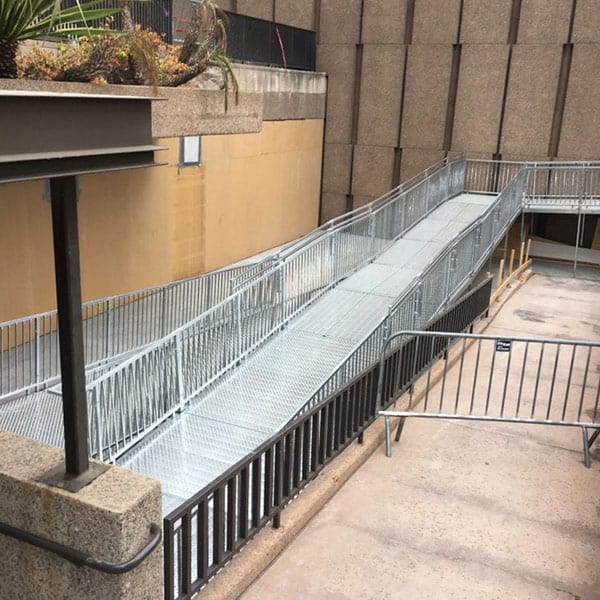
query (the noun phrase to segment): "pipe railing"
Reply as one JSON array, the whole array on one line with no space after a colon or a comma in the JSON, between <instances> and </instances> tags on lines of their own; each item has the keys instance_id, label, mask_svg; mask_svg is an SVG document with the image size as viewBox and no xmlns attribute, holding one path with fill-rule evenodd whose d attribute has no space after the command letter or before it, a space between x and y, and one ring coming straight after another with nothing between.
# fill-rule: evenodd
<instances>
[{"instance_id":1,"label":"pipe railing","mask_svg":"<svg viewBox=\"0 0 600 600\"><path fill-rule=\"evenodd\" d=\"M233 279L232 291L235 291L252 279L263 274L279 262L298 252L317 239L351 223L373 212L387 204L397 201L403 192L412 188L449 164L448 158L444 158L425 170L369 203L332 218L315 229L287 245L274 255L270 255L254 265L253 268L241 273Z\"/></svg>"},{"instance_id":2,"label":"pipe railing","mask_svg":"<svg viewBox=\"0 0 600 600\"><path fill-rule=\"evenodd\" d=\"M274 528L279 526L281 512L315 476L349 444L354 440L362 441L364 430L375 420L378 408L375 403L379 363L375 363L322 402L276 433L167 515L164 520L165 578L165 600L192 598L209 580L220 569L255 536L258 531L272 521ZM455 305L427 325L427 330L460 332L468 329L488 309L491 286L490 278L467 294ZM387 359L392 362L398 358L393 355Z\"/></svg>"},{"instance_id":3,"label":"pipe railing","mask_svg":"<svg viewBox=\"0 0 600 600\"><path fill-rule=\"evenodd\" d=\"M253 264L223 269L196 277L87 302L83 306L84 346L86 368L93 369L108 362L118 361L190 321L247 284L260 278L283 261L296 254L321 237L359 220L387 204L396 201L403 192L426 180L448 164L447 158L438 163L370 203L328 221L321 226ZM60 368L56 311L54 310L0 323L0 400L20 396L52 386L59 380Z\"/></svg>"},{"instance_id":4,"label":"pipe railing","mask_svg":"<svg viewBox=\"0 0 600 600\"><path fill-rule=\"evenodd\" d=\"M232 278L254 265L246 265L216 271L188 279L87 302L82 305L84 337L85 366L92 369L108 361L114 361L164 336L229 296ZM0 323L0 401L43 389L56 383L60 377L60 360L58 347L57 312L54 310Z\"/></svg>"},{"instance_id":5,"label":"pipe railing","mask_svg":"<svg viewBox=\"0 0 600 600\"><path fill-rule=\"evenodd\" d=\"M537 162L502 161L474 159L467 159L465 181L465 190L477 193L499 193L520 171L525 170L527 174L523 198L523 208L524 212L593 213L600 214L600 162L579 162L575 161Z\"/></svg>"}]
</instances>

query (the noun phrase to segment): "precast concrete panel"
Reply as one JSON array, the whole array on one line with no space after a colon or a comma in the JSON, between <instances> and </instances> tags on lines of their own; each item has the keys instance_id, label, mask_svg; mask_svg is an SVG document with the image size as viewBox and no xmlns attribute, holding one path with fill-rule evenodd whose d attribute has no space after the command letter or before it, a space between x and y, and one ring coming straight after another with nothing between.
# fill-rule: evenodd
<instances>
[{"instance_id":1,"label":"precast concrete panel","mask_svg":"<svg viewBox=\"0 0 600 600\"><path fill-rule=\"evenodd\" d=\"M462 49L452 144L452 149L461 151L495 152L497 144L508 55L508 45L465 45Z\"/></svg>"}]
</instances>

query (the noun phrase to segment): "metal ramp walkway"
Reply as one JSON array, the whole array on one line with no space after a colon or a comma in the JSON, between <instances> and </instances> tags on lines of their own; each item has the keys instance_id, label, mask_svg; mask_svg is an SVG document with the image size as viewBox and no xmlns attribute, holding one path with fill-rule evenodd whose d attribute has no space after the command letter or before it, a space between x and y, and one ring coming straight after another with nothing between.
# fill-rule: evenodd
<instances>
[{"instance_id":1,"label":"metal ramp walkway","mask_svg":"<svg viewBox=\"0 0 600 600\"><path fill-rule=\"evenodd\" d=\"M94 457L123 465L161 479L165 492L165 512L252 450L274 431L323 399L376 360L387 330L420 329L470 283L516 217L533 206L591 213L600 211L600 166L587 163L517 163L493 161L446 160L373 202L327 223L273 255L213 285L210 276L190 294L177 292L178 304L163 290L152 290L150 299L133 296L96 302L90 310L86 363L96 367L86 372L91 452ZM38 315L7 326L0 350L0 358L31 354L26 370L0 369L0 396L25 390L26 395L0 404L0 428L60 446L62 438L60 388L47 392L48 378L58 372L54 356L47 374L39 353L55 339L52 316ZM130 322L140 324L139 333L128 338L125 355L120 341L131 324L127 319L111 319L123 313L133 314L144 303L149 305L147 314ZM146 330L148 322L161 326Z\"/></svg>"},{"instance_id":2,"label":"metal ramp walkway","mask_svg":"<svg viewBox=\"0 0 600 600\"><path fill-rule=\"evenodd\" d=\"M183 412L173 417L117 461L120 465L161 480L163 488L165 514L221 474L281 428L316 395L323 384L387 315L390 305L411 287L425 269L432 264L457 237L485 213L496 200L494 195L463 194L445 202L371 263L346 279L329 291L298 317L282 332L248 358L222 381L197 399ZM441 304L428 310L436 312Z\"/></svg>"}]
</instances>

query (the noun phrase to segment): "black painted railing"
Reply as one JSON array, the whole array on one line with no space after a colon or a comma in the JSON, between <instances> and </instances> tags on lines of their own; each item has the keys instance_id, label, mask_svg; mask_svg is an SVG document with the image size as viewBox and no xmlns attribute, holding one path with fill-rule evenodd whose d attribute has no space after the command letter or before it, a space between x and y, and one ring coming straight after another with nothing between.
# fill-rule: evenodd
<instances>
[{"instance_id":1,"label":"black painted railing","mask_svg":"<svg viewBox=\"0 0 600 600\"><path fill-rule=\"evenodd\" d=\"M377 416L376 398L380 365L376 362L321 403L312 408L230 468L218 478L169 514L164 520L165 592L166 600L190 598L263 527L270 521L278 528L281 511L331 460L357 438L361 442L364 430ZM429 324L425 330L459 332L469 329L477 319L488 310L492 281L487 279L465 295L452 307ZM391 392L391 381L400 381L404 388L417 378L424 365L422 358L418 361L403 359L404 346L392 350L385 360L385 370L389 373L386 392ZM391 401L390 394L385 393L380 408L385 408ZM436 354L447 348L436 347ZM404 370L397 378L397 368Z\"/></svg>"},{"instance_id":2,"label":"black painted railing","mask_svg":"<svg viewBox=\"0 0 600 600\"><path fill-rule=\"evenodd\" d=\"M130 2L128 4L134 22L138 24L144 29L151 29L162 36L166 42L171 43L172 39L173 0L146 0ZM101 0L97 8L120 8L123 4L122 0ZM110 28L117 29L122 29L122 23L121 15L117 14L112 21L108 23ZM66 8L78 5L78 0L61 0L61 6ZM105 23L98 23L92 22L88 25L96 25ZM80 0L81 4L85 3Z\"/></svg>"},{"instance_id":3,"label":"black painted railing","mask_svg":"<svg viewBox=\"0 0 600 600\"><path fill-rule=\"evenodd\" d=\"M315 32L242 15L227 12L228 26L228 45L227 54L231 59L240 61L294 69L314 71L316 62L316 36Z\"/></svg>"}]
</instances>

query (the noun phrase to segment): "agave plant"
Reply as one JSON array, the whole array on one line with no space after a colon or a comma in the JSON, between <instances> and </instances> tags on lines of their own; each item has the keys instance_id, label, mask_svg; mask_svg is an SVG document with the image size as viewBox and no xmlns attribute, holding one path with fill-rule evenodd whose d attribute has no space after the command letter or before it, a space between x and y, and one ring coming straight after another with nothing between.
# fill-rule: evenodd
<instances>
[{"instance_id":1,"label":"agave plant","mask_svg":"<svg viewBox=\"0 0 600 600\"><path fill-rule=\"evenodd\" d=\"M17 73L16 62L16 54L19 43L23 41L48 36L67 37L88 36L108 33L108 29L89 27L88 23L109 17L117 13L120 9L102 7L101 0L93 0L86 2L75 1L75 5L67 7L63 5L62 0L0 0L0 78L15 78Z\"/></svg>"},{"instance_id":2,"label":"agave plant","mask_svg":"<svg viewBox=\"0 0 600 600\"><path fill-rule=\"evenodd\" d=\"M226 111L228 106L228 93L231 87L236 103L238 95L238 83L230 61L227 55L227 19L226 15L213 0L197 0L193 1L194 9L190 30L185 37L179 55L179 61L187 66L186 70L172 77L162 81L160 85L171 86L180 85L202 73L209 66L216 66L222 73L225 104Z\"/></svg>"}]
</instances>

